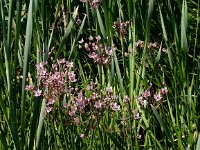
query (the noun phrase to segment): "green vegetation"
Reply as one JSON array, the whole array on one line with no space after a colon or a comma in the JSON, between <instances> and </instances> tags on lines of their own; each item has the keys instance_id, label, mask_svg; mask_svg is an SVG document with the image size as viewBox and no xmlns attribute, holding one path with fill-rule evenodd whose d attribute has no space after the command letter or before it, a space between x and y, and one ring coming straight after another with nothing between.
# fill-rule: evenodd
<instances>
[{"instance_id":1,"label":"green vegetation","mask_svg":"<svg viewBox=\"0 0 200 150\"><path fill-rule=\"evenodd\" d=\"M86 0L32 0L28 1L16 0L0 0L0 149L4 150L11 149L56 149L70 150L77 149L103 149L152 149L172 150L193 149L200 150L200 37L199 23L200 19L200 0Z\"/></svg>"}]
</instances>

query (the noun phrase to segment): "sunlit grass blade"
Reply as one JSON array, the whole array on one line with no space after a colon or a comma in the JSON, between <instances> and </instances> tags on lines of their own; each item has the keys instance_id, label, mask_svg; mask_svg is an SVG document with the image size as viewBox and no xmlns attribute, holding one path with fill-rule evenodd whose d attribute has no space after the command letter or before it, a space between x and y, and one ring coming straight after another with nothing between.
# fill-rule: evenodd
<instances>
[{"instance_id":1,"label":"sunlit grass blade","mask_svg":"<svg viewBox=\"0 0 200 150\"><path fill-rule=\"evenodd\" d=\"M187 14L188 16L187 7L187 2L184 0L183 0L182 9L181 25L181 47L184 53L187 53L188 49L187 34L186 36L187 28L187 23L188 25L187 19L188 21L187 17L188 19Z\"/></svg>"},{"instance_id":2,"label":"sunlit grass blade","mask_svg":"<svg viewBox=\"0 0 200 150\"><path fill-rule=\"evenodd\" d=\"M99 9L96 10L97 13L97 17L100 29L104 39L106 39L106 33L104 25L100 14Z\"/></svg>"},{"instance_id":3,"label":"sunlit grass blade","mask_svg":"<svg viewBox=\"0 0 200 150\"><path fill-rule=\"evenodd\" d=\"M113 53L113 54L115 66L117 77L119 83L119 87L122 98L124 95L124 89L122 75L121 77L121 72L119 66L118 60L116 54L115 50Z\"/></svg>"},{"instance_id":4,"label":"sunlit grass blade","mask_svg":"<svg viewBox=\"0 0 200 150\"><path fill-rule=\"evenodd\" d=\"M159 61L160 61L162 49L162 43L161 45L158 52L155 62L155 66L154 64L155 67Z\"/></svg>"},{"instance_id":5,"label":"sunlit grass blade","mask_svg":"<svg viewBox=\"0 0 200 150\"><path fill-rule=\"evenodd\" d=\"M134 50L135 45L134 47L135 41L135 19L132 26L133 26L133 34L131 34L131 26L129 26L129 42L130 42L129 46L129 50L133 49L132 53L129 56L129 96L132 100L133 99L135 84L135 64L136 66L135 61L135 48Z\"/></svg>"},{"instance_id":6,"label":"sunlit grass blade","mask_svg":"<svg viewBox=\"0 0 200 150\"><path fill-rule=\"evenodd\" d=\"M184 0L182 5L182 9L181 24L181 44L182 54L183 52L182 57L182 62L181 67L183 76L183 80L187 81L186 76L188 75L186 75L188 67L186 65L187 57L188 49L187 34L186 35L187 29L187 4L185 0Z\"/></svg>"},{"instance_id":7,"label":"sunlit grass blade","mask_svg":"<svg viewBox=\"0 0 200 150\"><path fill-rule=\"evenodd\" d=\"M196 150L200 150L200 133L198 136L198 140L196 146Z\"/></svg>"},{"instance_id":8,"label":"sunlit grass blade","mask_svg":"<svg viewBox=\"0 0 200 150\"><path fill-rule=\"evenodd\" d=\"M41 108L40 113L38 126L37 130L36 143L36 147L38 150L40 142L41 138L42 128L43 128L44 114L46 108L46 104L45 99L43 99Z\"/></svg>"},{"instance_id":9,"label":"sunlit grass blade","mask_svg":"<svg viewBox=\"0 0 200 150\"><path fill-rule=\"evenodd\" d=\"M168 39L165 26L162 14L160 6L159 5L159 9L161 21L162 28L164 40L167 47L167 51L170 65L171 69L173 69L172 56L171 51L168 45Z\"/></svg>"}]
</instances>

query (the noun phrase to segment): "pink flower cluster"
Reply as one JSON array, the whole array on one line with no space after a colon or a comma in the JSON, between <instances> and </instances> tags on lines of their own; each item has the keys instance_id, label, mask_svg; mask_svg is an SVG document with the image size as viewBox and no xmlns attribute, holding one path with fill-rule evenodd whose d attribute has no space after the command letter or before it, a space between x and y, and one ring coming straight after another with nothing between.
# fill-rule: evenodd
<instances>
[{"instance_id":1,"label":"pink flower cluster","mask_svg":"<svg viewBox=\"0 0 200 150\"><path fill-rule=\"evenodd\" d=\"M147 45L147 48L151 49L160 48L161 45L157 42L151 43L153 42L149 42ZM144 41L139 40L135 42L135 48L144 48ZM162 52L166 53L167 51L167 49L166 48L162 48Z\"/></svg>"},{"instance_id":2,"label":"pink flower cluster","mask_svg":"<svg viewBox=\"0 0 200 150\"><path fill-rule=\"evenodd\" d=\"M33 91L34 95L34 96L39 97L37 96L42 96L45 98L46 102L46 111L47 113L51 112L54 103L58 100L60 96L66 92L66 89L68 89L67 84L68 83L72 83L77 81L76 77L75 76L74 71L72 71L73 66L73 62L69 62L64 59L59 60L55 61L54 61L51 66L50 72L48 69L47 62L42 62L36 65L37 72L40 80L40 85L37 87L41 87L37 89L34 88L34 85L28 85L26 86L26 90L28 90Z\"/></svg>"},{"instance_id":3,"label":"pink flower cluster","mask_svg":"<svg viewBox=\"0 0 200 150\"><path fill-rule=\"evenodd\" d=\"M79 120L82 118L89 118L93 120L98 119L100 119L105 111L111 111L115 112L120 111L120 105L118 105L116 101L117 97L114 93L111 87L107 87L105 90L101 90L98 88L96 83L91 82L85 89L82 89L78 92L73 95L75 96L71 96L72 100L66 103L64 107L65 107L66 114L68 119L76 125L79 125L81 121Z\"/></svg>"},{"instance_id":4,"label":"pink flower cluster","mask_svg":"<svg viewBox=\"0 0 200 150\"><path fill-rule=\"evenodd\" d=\"M161 101L168 92L168 91L167 87L162 87L164 88L159 89L159 91L155 93L154 92L152 89L152 87L150 87L149 90L145 90L141 95L137 97L138 102L145 107L149 104L154 105L158 102L162 102Z\"/></svg>"},{"instance_id":5,"label":"pink flower cluster","mask_svg":"<svg viewBox=\"0 0 200 150\"><path fill-rule=\"evenodd\" d=\"M129 24L129 21L123 22L118 21L114 22L114 23L112 27L117 30L117 31L120 35L120 36L124 37L127 31L126 30Z\"/></svg>"},{"instance_id":6,"label":"pink flower cluster","mask_svg":"<svg viewBox=\"0 0 200 150\"><path fill-rule=\"evenodd\" d=\"M79 0L84 3L88 1L89 1L90 4L92 8L97 9L99 6L100 4L101 6L102 0Z\"/></svg>"},{"instance_id":7,"label":"pink flower cluster","mask_svg":"<svg viewBox=\"0 0 200 150\"><path fill-rule=\"evenodd\" d=\"M160 46L160 44L156 42L153 43L151 42L147 44L147 48L151 49L152 48L159 48ZM135 48L143 48L144 46L144 41L139 40L135 42Z\"/></svg>"},{"instance_id":8,"label":"pink flower cluster","mask_svg":"<svg viewBox=\"0 0 200 150\"><path fill-rule=\"evenodd\" d=\"M88 52L89 52L88 57L92 59L93 59L94 62L100 65L106 66L110 64L111 57L112 53L115 48L114 46L106 48L105 47L102 43L101 45L101 38L100 36L96 36L95 38L91 36L88 38L88 42L85 42L82 38L79 42L78 40L79 44L79 49L83 49Z\"/></svg>"}]
</instances>

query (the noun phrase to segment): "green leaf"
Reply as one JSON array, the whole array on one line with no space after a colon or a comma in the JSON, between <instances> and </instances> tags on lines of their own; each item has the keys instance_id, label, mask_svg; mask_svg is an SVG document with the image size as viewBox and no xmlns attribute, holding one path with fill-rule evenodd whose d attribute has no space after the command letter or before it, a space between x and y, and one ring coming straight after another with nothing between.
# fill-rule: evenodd
<instances>
[{"instance_id":1,"label":"green leaf","mask_svg":"<svg viewBox=\"0 0 200 150\"><path fill-rule=\"evenodd\" d=\"M77 15L78 15L78 8L80 7L77 7L74 12L72 17L67 27L66 32L64 35L64 36L61 42L56 54L56 58L58 58L58 57L63 49L63 48L68 37L72 29L74 23Z\"/></svg>"},{"instance_id":2,"label":"green leaf","mask_svg":"<svg viewBox=\"0 0 200 150\"><path fill-rule=\"evenodd\" d=\"M158 112L154 106L152 104L151 107L153 111L153 112L161 126L163 128L165 133L170 141L173 142L172 137L169 130L164 123Z\"/></svg>"},{"instance_id":3,"label":"green leaf","mask_svg":"<svg viewBox=\"0 0 200 150\"><path fill-rule=\"evenodd\" d=\"M99 11L97 8L96 13L97 11L97 17L100 29L104 39L106 39L106 34L104 25Z\"/></svg>"},{"instance_id":4,"label":"green leaf","mask_svg":"<svg viewBox=\"0 0 200 150\"><path fill-rule=\"evenodd\" d=\"M21 135L22 143L21 141L22 146L24 146L25 138L25 107L25 93L26 79L28 70L27 65L28 67L28 59L31 47L32 38L33 22L33 2L34 1L30 0L29 5L28 16L26 28L25 45L24 53L23 70L22 88L21 109Z\"/></svg>"}]
</instances>

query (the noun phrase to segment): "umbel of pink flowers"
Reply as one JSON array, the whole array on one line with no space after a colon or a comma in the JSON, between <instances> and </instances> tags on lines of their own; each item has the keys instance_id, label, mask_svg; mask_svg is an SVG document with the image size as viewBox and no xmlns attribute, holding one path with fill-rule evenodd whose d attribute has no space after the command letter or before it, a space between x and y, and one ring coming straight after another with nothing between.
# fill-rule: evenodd
<instances>
[{"instance_id":1,"label":"umbel of pink flowers","mask_svg":"<svg viewBox=\"0 0 200 150\"><path fill-rule=\"evenodd\" d=\"M48 70L47 66L47 62L42 62L36 65L37 73L39 77L40 83L41 84L37 87L36 87L33 85L27 85L25 89L28 90L33 91L35 97L43 96L45 98L46 102L46 112L50 112L52 110L53 106L53 105L66 90L66 87L67 83L72 83L77 81L74 71L72 71L73 66L73 62L69 62L64 59L59 60L55 61L52 64L50 71Z\"/></svg>"},{"instance_id":2,"label":"umbel of pink flowers","mask_svg":"<svg viewBox=\"0 0 200 150\"><path fill-rule=\"evenodd\" d=\"M152 89L151 91L151 87L147 90L144 91L141 95L137 97L137 101L143 106L145 107L149 105L149 104L153 105L157 105L155 104L158 103L162 102L162 101L167 93L168 93L168 90L166 86L163 87L158 90L158 92L154 93Z\"/></svg>"},{"instance_id":3,"label":"umbel of pink flowers","mask_svg":"<svg viewBox=\"0 0 200 150\"><path fill-rule=\"evenodd\" d=\"M85 3L89 1L90 4L92 8L97 9L98 7L102 2L102 0L81 0L79 1Z\"/></svg>"},{"instance_id":4,"label":"umbel of pink flowers","mask_svg":"<svg viewBox=\"0 0 200 150\"><path fill-rule=\"evenodd\" d=\"M117 97L114 93L112 89L112 87L108 87L105 89L99 90L96 83L90 82L90 84L88 84L86 89L81 89L72 96L71 97L72 101L68 101L65 105L65 111L68 119L70 120L77 125L79 125L81 117L79 116L84 116L87 118L91 118L96 119L96 118L100 119L102 116L103 112L108 111L112 111L116 112L121 110L120 105L118 105L116 101ZM89 93L91 94L85 94L85 92Z\"/></svg>"},{"instance_id":5,"label":"umbel of pink flowers","mask_svg":"<svg viewBox=\"0 0 200 150\"><path fill-rule=\"evenodd\" d=\"M116 49L114 45L111 47L105 47L101 42L101 38L99 35L95 37L91 36L88 36L90 37L86 40L85 40L82 38L79 42L78 40L79 45L79 49L85 50L88 54L88 57L91 59L96 63L100 65L107 66L110 64L112 54L115 49Z\"/></svg>"},{"instance_id":6,"label":"umbel of pink flowers","mask_svg":"<svg viewBox=\"0 0 200 150\"><path fill-rule=\"evenodd\" d=\"M40 82L38 86L31 85L27 85L25 89L33 92L35 97L39 97L42 96L46 101L46 109L45 113L51 112L55 102L59 100L62 95L67 94L67 97L72 100L72 102L68 102L64 105L67 112L68 110L68 115L74 118L75 122L78 122L78 118L75 117L77 113L87 112L88 110L98 113L103 110L120 111L120 106L115 101L117 97L113 92L112 87L108 87L104 90L98 89L96 84L92 82L88 84L86 89L77 89L72 87L73 83L77 81L76 76L73 70L74 66L73 67L73 62L69 62L64 59L59 59L61 60L54 61L49 68L47 62L42 62L36 65L36 68L39 79ZM85 96L85 90L91 94L89 96Z\"/></svg>"}]
</instances>

